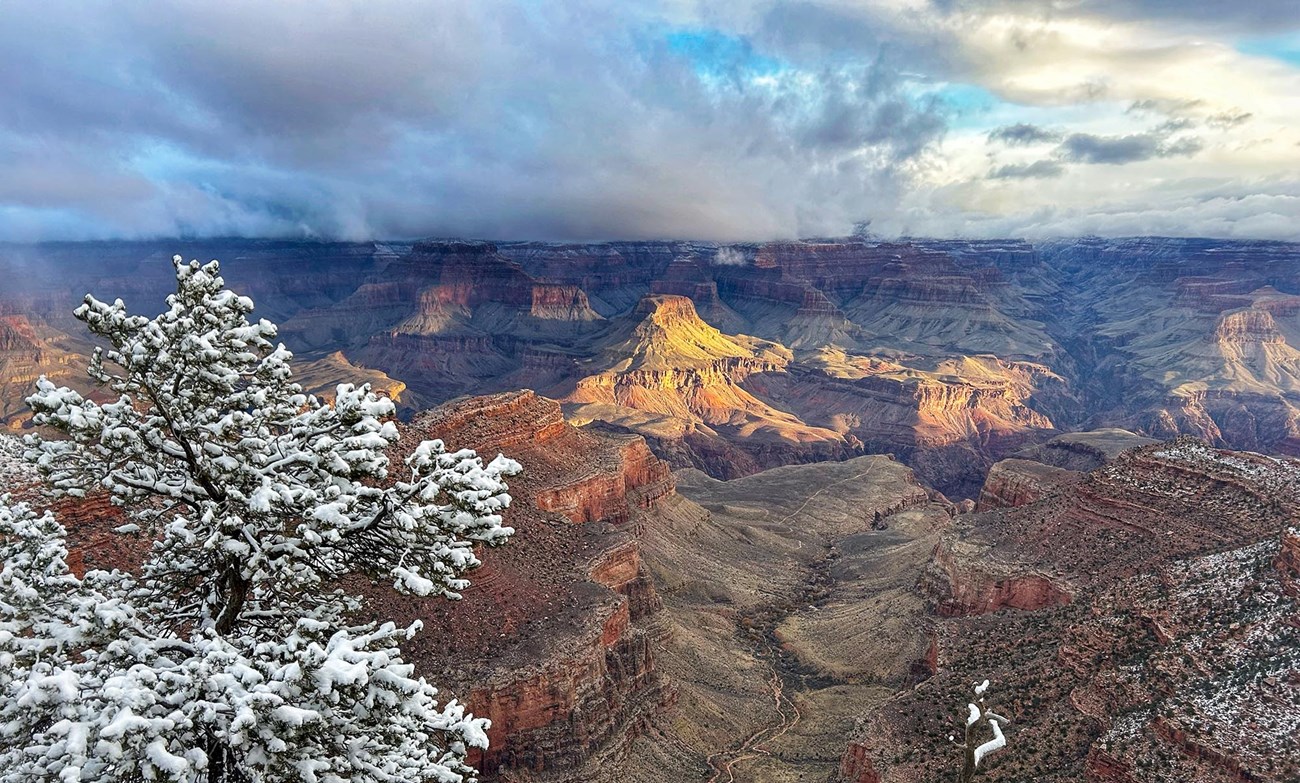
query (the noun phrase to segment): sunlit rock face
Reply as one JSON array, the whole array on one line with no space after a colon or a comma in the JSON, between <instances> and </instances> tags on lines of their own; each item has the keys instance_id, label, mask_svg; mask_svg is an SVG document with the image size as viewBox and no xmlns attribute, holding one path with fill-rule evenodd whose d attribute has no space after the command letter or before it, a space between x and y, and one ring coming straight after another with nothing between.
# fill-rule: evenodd
<instances>
[{"instance_id":1,"label":"sunlit rock face","mask_svg":"<svg viewBox=\"0 0 1300 783\"><path fill-rule=\"evenodd\" d=\"M1300 454L1300 246L1288 243L1148 238L1044 242L828 239L728 245L680 241L577 244L436 240L411 245L271 242L99 243L0 249L4 311L28 321L7 326L5 383L23 385L36 372L66 373L78 326L68 314L86 291L121 296L145 311L167 292L170 253L222 258L233 286L255 298L262 313L281 323L283 340L313 366L306 379L311 390L326 394L336 379L361 376L396 395L406 414L459 396L529 388L563 402L570 421L638 432L669 464L733 478L780 465L890 452L915 468L920 479L954 497L976 498L993 463L1063 432L1114 427L1161 439L1191 433L1218 446ZM4 421L22 426L21 404L8 404Z\"/></svg>"}]
</instances>

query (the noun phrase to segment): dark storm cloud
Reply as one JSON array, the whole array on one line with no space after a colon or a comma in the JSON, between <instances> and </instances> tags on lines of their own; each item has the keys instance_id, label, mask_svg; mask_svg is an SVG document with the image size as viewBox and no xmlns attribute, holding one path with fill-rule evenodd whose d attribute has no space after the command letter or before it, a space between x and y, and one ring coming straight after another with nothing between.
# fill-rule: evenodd
<instances>
[{"instance_id":1,"label":"dark storm cloud","mask_svg":"<svg viewBox=\"0 0 1300 783\"><path fill-rule=\"evenodd\" d=\"M908 91L895 58L857 39L857 49L832 60L799 62L796 41L747 40L724 30L688 51L673 47L671 13L585 1L549 5L451 0L438 3L201 3L87 5L73 2L0 6L0 232L11 238L193 234L297 234L344 237L456 234L558 238L683 235L735 238L843 230L906 184L908 165L945 131L941 105Z\"/></svg>"},{"instance_id":2,"label":"dark storm cloud","mask_svg":"<svg viewBox=\"0 0 1300 783\"><path fill-rule=\"evenodd\" d=\"M1025 164L1008 164L993 169L988 175L990 179L1033 179L1056 178L1064 174L1064 167L1061 163L1051 160L1040 160Z\"/></svg>"},{"instance_id":3,"label":"dark storm cloud","mask_svg":"<svg viewBox=\"0 0 1300 783\"><path fill-rule=\"evenodd\" d=\"M1062 132L1026 123L1017 123L1017 124L996 128L988 134L988 140L1001 142L1009 146L1021 146L1049 142L1059 142L1063 136Z\"/></svg>"},{"instance_id":4,"label":"dark storm cloud","mask_svg":"<svg viewBox=\"0 0 1300 783\"><path fill-rule=\"evenodd\" d=\"M1077 163L1120 165L1158 158L1192 156L1202 148L1202 144L1195 136L1172 140L1162 133L1153 132L1120 136L1105 136L1083 133L1069 134L1054 153L1061 160Z\"/></svg>"}]
</instances>

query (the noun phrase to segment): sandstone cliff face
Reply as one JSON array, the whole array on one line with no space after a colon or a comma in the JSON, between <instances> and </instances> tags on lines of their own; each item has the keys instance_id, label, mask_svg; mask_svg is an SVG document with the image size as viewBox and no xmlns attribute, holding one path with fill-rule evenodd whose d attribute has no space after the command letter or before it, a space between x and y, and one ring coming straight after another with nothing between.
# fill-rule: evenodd
<instances>
[{"instance_id":1,"label":"sandstone cliff face","mask_svg":"<svg viewBox=\"0 0 1300 783\"><path fill-rule=\"evenodd\" d=\"M37 380L42 374L59 383L71 383L84 393L91 392L91 383L77 372L85 366L84 361L53 343L49 329L38 330L24 314L5 314L0 305L0 420L16 430L31 419L24 400L33 392Z\"/></svg>"},{"instance_id":2,"label":"sandstone cliff face","mask_svg":"<svg viewBox=\"0 0 1300 783\"><path fill-rule=\"evenodd\" d=\"M960 617L992 613L1004 609L1032 611L1070 603L1074 597L1069 587L1042 574L1030 572L1027 568L989 563L962 550L954 538L946 538L936 546L930 567L923 576L920 585L921 592L926 595L935 614L944 617Z\"/></svg>"},{"instance_id":3,"label":"sandstone cliff face","mask_svg":"<svg viewBox=\"0 0 1300 783\"><path fill-rule=\"evenodd\" d=\"M428 638L454 642L447 651L434 647L418 650L417 662L450 691L464 696L473 712L493 720L490 749L474 758L486 780L588 780L590 767L620 757L656 714L672 703L675 693L656 667L655 645L662 633L658 618L662 605L632 533L673 494L672 476L637 437L579 430L565 423L559 404L526 391L461 400L415 417L408 438L440 437L456 447L469 446L488 456L500 451L522 462L525 473L511 481L512 506L508 522L518 530L510 546L485 554L486 566L471 577L474 584L462 601L401 609L424 620Z\"/></svg>"}]
</instances>

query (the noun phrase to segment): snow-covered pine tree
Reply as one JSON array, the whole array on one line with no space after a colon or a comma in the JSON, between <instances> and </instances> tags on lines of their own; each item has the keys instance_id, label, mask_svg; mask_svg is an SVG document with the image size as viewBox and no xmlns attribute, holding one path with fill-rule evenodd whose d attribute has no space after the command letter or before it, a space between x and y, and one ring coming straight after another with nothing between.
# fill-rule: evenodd
<instances>
[{"instance_id":1,"label":"snow-covered pine tree","mask_svg":"<svg viewBox=\"0 0 1300 783\"><path fill-rule=\"evenodd\" d=\"M305 395L292 378L289 351L274 342L277 327L267 321L249 322L253 302L225 288L216 261L202 266L175 258L177 289L156 319L130 315L120 300L109 304L88 296L75 315L108 345L91 359L90 374L118 397L102 405L42 378L29 402L37 424L63 433L60 440L29 436L27 454L56 495L107 491L130 519L125 529L156 541L138 575L94 570L79 578L68 569L63 529L54 518L3 497L0 519L0 781L164 781L341 783L473 780L466 748L486 745L485 725L453 700L440 706L433 689L401 658L399 643L419 629L351 622L359 600L337 588L344 575L359 573L391 581L399 592L457 598L466 571L478 565L473 546L503 544L513 531L501 521L510 500L504 478L520 468L501 455L486 465L470 450L447 451L439 440L420 443L391 478L385 452L398 438L392 402L363 387L339 386L332 406Z\"/></svg>"}]
</instances>

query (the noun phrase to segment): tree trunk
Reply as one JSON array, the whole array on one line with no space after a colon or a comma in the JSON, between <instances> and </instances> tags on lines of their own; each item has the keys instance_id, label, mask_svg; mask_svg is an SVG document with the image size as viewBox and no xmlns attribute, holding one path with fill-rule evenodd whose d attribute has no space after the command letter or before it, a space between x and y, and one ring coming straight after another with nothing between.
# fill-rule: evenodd
<instances>
[{"instance_id":1,"label":"tree trunk","mask_svg":"<svg viewBox=\"0 0 1300 783\"><path fill-rule=\"evenodd\" d=\"M243 577L237 564L230 564L226 569L221 578L225 601L216 619L215 628L218 633L224 635L229 634L235 627L246 600L249 587L248 581Z\"/></svg>"}]
</instances>

